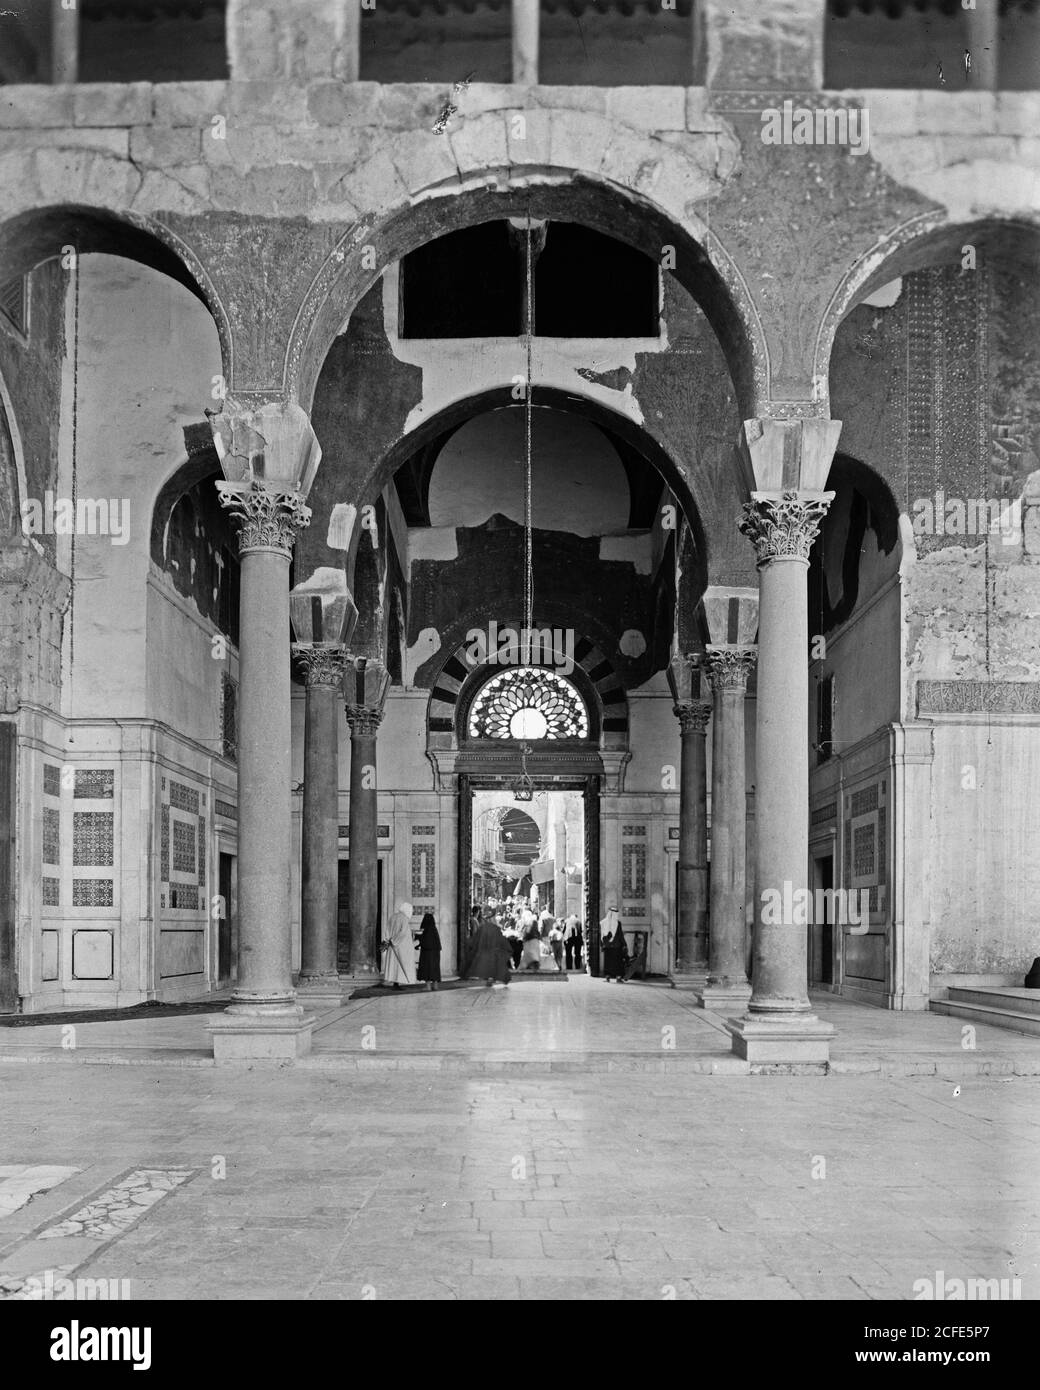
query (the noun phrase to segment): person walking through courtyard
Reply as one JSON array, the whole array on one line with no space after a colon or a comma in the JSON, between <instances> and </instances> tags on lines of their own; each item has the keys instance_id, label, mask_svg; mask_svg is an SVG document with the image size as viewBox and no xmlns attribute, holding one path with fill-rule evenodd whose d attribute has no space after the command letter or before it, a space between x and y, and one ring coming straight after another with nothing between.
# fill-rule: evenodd
<instances>
[{"instance_id":1,"label":"person walking through courtyard","mask_svg":"<svg viewBox=\"0 0 1040 1390\"><path fill-rule=\"evenodd\" d=\"M563 931L560 921L554 921L549 932L549 941L557 971L563 973Z\"/></svg>"},{"instance_id":2,"label":"person walking through courtyard","mask_svg":"<svg viewBox=\"0 0 1040 1390\"><path fill-rule=\"evenodd\" d=\"M566 969L572 969L581 970L583 966L582 955L583 942L581 925L576 915L572 912L566 919L564 936Z\"/></svg>"},{"instance_id":3,"label":"person walking through courtyard","mask_svg":"<svg viewBox=\"0 0 1040 1390\"><path fill-rule=\"evenodd\" d=\"M510 975L510 954L508 945L502 933L497 916L482 920L474 936L472 951L464 973L464 978L483 978L490 987L497 982L508 986Z\"/></svg>"},{"instance_id":4,"label":"person walking through courtyard","mask_svg":"<svg viewBox=\"0 0 1040 1390\"><path fill-rule=\"evenodd\" d=\"M441 943L433 914L426 911L421 921L419 931L418 979L426 983L427 990L436 990L441 982Z\"/></svg>"},{"instance_id":5,"label":"person walking through courtyard","mask_svg":"<svg viewBox=\"0 0 1040 1390\"><path fill-rule=\"evenodd\" d=\"M523 932L523 948L521 960L521 968L525 970L540 969L541 959L541 937L538 923L533 914L529 914L530 919Z\"/></svg>"},{"instance_id":6,"label":"person walking through courtyard","mask_svg":"<svg viewBox=\"0 0 1040 1390\"><path fill-rule=\"evenodd\" d=\"M409 985L416 983L414 944L411 922L413 913L412 904L402 901L390 921L387 939L381 944L384 952L383 975L383 985L399 988L401 984Z\"/></svg>"}]
</instances>

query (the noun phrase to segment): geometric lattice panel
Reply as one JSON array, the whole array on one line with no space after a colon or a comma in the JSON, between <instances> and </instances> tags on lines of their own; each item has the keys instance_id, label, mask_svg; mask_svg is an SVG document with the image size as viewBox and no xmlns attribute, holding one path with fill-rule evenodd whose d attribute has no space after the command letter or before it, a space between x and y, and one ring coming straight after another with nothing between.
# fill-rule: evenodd
<instances>
[{"instance_id":1,"label":"geometric lattice panel","mask_svg":"<svg viewBox=\"0 0 1040 1390\"><path fill-rule=\"evenodd\" d=\"M77 907L111 907L113 903L113 880L97 878L73 878L73 905Z\"/></svg>"},{"instance_id":2,"label":"geometric lattice panel","mask_svg":"<svg viewBox=\"0 0 1040 1390\"><path fill-rule=\"evenodd\" d=\"M45 864L60 865L60 813L57 809L45 808L43 812L43 838L42 859Z\"/></svg>"},{"instance_id":3,"label":"geometric lattice panel","mask_svg":"<svg viewBox=\"0 0 1040 1390\"><path fill-rule=\"evenodd\" d=\"M74 798L79 799L111 799L114 795L114 769L77 769L74 775Z\"/></svg>"},{"instance_id":4,"label":"geometric lattice panel","mask_svg":"<svg viewBox=\"0 0 1040 1390\"><path fill-rule=\"evenodd\" d=\"M114 815L110 812L75 812L73 818L73 863L77 866L111 866L113 862Z\"/></svg>"}]
</instances>

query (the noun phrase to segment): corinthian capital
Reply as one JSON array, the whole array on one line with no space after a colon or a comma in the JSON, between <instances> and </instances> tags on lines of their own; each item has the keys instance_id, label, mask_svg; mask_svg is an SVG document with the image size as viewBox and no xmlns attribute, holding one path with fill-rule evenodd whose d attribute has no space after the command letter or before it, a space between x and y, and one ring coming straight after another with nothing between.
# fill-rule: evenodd
<instances>
[{"instance_id":1,"label":"corinthian capital","mask_svg":"<svg viewBox=\"0 0 1040 1390\"><path fill-rule=\"evenodd\" d=\"M298 492L280 490L255 480L249 483L216 483L220 502L238 522L239 555L255 550L274 550L290 558L297 532L310 524L311 512Z\"/></svg>"},{"instance_id":2,"label":"corinthian capital","mask_svg":"<svg viewBox=\"0 0 1040 1390\"><path fill-rule=\"evenodd\" d=\"M750 673L757 659L757 648L753 646L741 646L709 645L706 649L706 663L708 675L713 691L732 690L745 691Z\"/></svg>"},{"instance_id":3,"label":"corinthian capital","mask_svg":"<svg viewBox=\"0 0 1040 1390\"><path fill-rule=\"evenodd\" d=\"M382 710L367 707L347 706L345 711L347 721L353 736L362 737L370 737L376 735L382 716Z\"/></svg>"},{"instance_id":4,"label":"corinthian capital","mask_svg":"<svg viewBox=\"0 0 1040 1390\"><path fill-rule=\"evenodd\" d=\"M699 702L681 702L674 706L674 712L679 720L682 734L693 733L704 735L712 712L711 703Z\"/></svg>"},{"instance_id":5,"label":"corinthian capital","mask_svg":"<svg viewBox=\"0 0 1040 1390\"><path fill-rule=\"evenodd\" d=\"M303 644L293 644L292 649L293 655L298 658L305 672L305 683L308 687L316 686L341 688L345 666L346 656L344 647L322 647Z\"/></svg>"},{"instance_id":6,"label":"corinthian capital","mask_svg":"<svg viewBox=\"0 0 1040 1390\"><path fill-rule=\"evenodd\" d=\"M809 493L786 491L779 495L753 493L751 502L745 504L739 528L751 541L756 550L757 564L760 568L776 559L796 558L807 562L812 544L818 533L821 522L834 496L833 492Z\"/></svg>"}]
</instances>

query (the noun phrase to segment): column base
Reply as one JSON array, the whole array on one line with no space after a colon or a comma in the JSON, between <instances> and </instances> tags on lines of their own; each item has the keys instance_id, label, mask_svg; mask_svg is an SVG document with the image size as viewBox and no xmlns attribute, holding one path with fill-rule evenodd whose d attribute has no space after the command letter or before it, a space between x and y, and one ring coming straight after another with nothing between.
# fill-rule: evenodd
<instances>
[{"instance_id":1,"label":"column base","mask_svg":"<svg viewBox=\"0 0 1040 1390\"><path fill-rule=\"evenodd\" d=\"M811 1014L790 1016L778 1015L751 1015L727 1020L726 1026L732 1037L732 1051L755 1069L765 1070L800 1065L824 1068L829 1062L829 1048L836 1029Z\"/></svg>"},{"instance_id":2,"label":"column base","mask_svg":"<svg viewBox=\"0 0 1040 1390\"><path fill-rule=\"evenodd\" d=\"M383 980L381 971L366 971L355 974L349 973L341 973L339 977L340 987L345 996L351 994L360 989L373 988L379 986Z\"/></svg>"},{"instance_id":3,"label":"column base","mask_svg":"<svg viewBox=\"0 0 1040 1390\"><path fill-rule=\"evenodd\" d=\"M314 1016L297 1009L291 1012L267 1013L225 1013L206 1026L212 1040L214 1062L218 1064L252 1060L292 1061L311 1053Z\"/></svg>"},{"instance_id":4,"label":"column base","mask_svg":"<svg viewBox=\"0 0 1040 1390\"><path fill-rule=\"evenodd\" d=\"M698 991L706 986L708 975L706 966L699 968L695 966L687 967L676 966L670 973L669 977L672 983L673 987L685 990Z\"/></svg>"},{"instance_id":5,"label":"column base","mask_svg":"<svg viewBox=\"0 0 1040 1390\"><path fill-rule=\"evenodd\" d=\"M343 986L337 974L309 977L301 976L295 990L297 999L305 1005L322 1008L336 1007L342 1004L344 995Z\"/></svg>"},{"instance_id":6,"label":"column base","mask_svg":"<svg viewBox=\"0 0 1040 1390\"><path fill-rule=\"evenodd\" d=\"M723 982L715 983L708 982L703 988L697 990L697 997L700 1007L716 1012L745 1009L752 994L752 988L749 982L744 984Z\"/></svg>"}]
</instances>

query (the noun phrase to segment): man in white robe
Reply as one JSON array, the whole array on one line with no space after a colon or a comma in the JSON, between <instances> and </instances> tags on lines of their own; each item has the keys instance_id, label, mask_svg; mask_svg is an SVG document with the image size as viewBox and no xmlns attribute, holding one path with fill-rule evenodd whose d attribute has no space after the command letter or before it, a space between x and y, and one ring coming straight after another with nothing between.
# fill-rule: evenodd
<instances>
[{"instance_id":1,"label":"man in white robe","mask_svg":"<svg viewBox=\"0 0 1040 1390\"><path fill-rule=\"evenodd\" d=\"M398 987L403 984L409 985L417 982L412 926L413 906L406 902L401 902L390 920L387 939L384 943L383 980L384 985Z\"/></svg>"}]
</instances>

